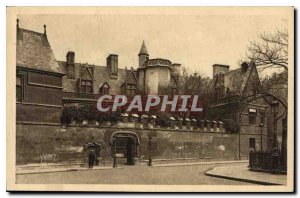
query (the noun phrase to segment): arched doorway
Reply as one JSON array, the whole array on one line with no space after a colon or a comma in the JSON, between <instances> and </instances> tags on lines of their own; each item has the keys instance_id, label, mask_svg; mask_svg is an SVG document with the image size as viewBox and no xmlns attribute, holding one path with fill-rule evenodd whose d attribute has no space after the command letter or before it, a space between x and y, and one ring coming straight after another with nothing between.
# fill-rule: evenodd
<instances>
[{"instance_id":1,"label":"arched doorway","mask_svg":"<svg viewBox=\"0 0 300 198\"><path fill-rule=\"evenodd\" d=\"M122 159L117 163L122 163L122 162L128 165L133 165L135 164L135 160L133 159L137 158L138 154L139 146L140 142L139 138L136 133L128 131L117 131L112 134L110 140L111 147L112 151L112 155L116 155L118 159Z\"/></svg>"}]
</instances>

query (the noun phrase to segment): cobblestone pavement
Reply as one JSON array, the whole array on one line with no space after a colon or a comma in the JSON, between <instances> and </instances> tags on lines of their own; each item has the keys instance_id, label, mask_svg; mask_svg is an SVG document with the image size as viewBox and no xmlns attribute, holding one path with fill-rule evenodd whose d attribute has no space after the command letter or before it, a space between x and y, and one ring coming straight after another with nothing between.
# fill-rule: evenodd
<instances>
[{"instance_id":1,"label":"cobblestone pavement","mask_svg":"<svg viewBox=\"0 0 300 198\"><path fill-rule=\"evenodd\" d=\"M205 172L215 167L224 166L232 166L232 164L206 164L204 165L174 166L175 167L159 167L137 166L123 166L116 169L97 170L79 171L59 172L35 174L17 175L17 183L21 184L24 183L49 184L183 184L194 184L198 185L205 184L228 185L255 185L248 183L206 176Z\"/></svg>"}]
</instances>

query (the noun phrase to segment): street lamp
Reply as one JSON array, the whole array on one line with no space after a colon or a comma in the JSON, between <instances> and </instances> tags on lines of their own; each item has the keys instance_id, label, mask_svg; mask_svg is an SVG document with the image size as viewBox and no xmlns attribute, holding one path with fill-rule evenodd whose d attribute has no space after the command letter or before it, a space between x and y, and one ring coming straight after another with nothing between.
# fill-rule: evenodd
<instances>
[{"instance_id":1,"label":"street lamp","mask_svg":"<svg viewBox=\"0 0 300 198\"><path fill-rule=\"evenodd\" d=\"M116 157L117 147L116 149L117 145L117 136L115 136L114 146L114 150L113 163L113 168L117 168L117 161Z\"/></svg>"},{"instance_id":2,"label":"street lamp","mask_svg":"<svg viewBox=\"0 0 300 198\"><path fill-rule=\"evenodd\" d=\"M273 150L277 150L277 117L279 104L278 101L273 101L271 104L273 115L274 116L273 119L274 130L273 137Z\"/></svg>"},{"instance_id":3,"label":"street lamp","mask_svg":"<svg viewBox=\"0 0 300 198\"><path fill-rule=\"evenodd\" d=\"M264 123L262 123L264 122L260 123L259 127L261 128L261 139L260 137L261 143L261 149L260 149L262 153L263 149L263 131Z\"/></svg>"},{"instance_id":4,"label":"street lamp","mask_svg":"<svg viewBox=\"0 0 300 198\"><path fill-rule=\"evenodd\" d=\"M152 137L150 133L148 137L149 143L148 141L149 146L148 144L149 159L148 166L152 166L152 161L151 150L151 146L152 142L151 144Z\"/></svg>"},{"instance_id":5,"label":"street lamp","mask_svg":"<svg viewBox=\"0 0 300 198\"><path fill-rule=\"evenodd\" d=\"M274 132L273 133L273 144L272 161L273 170L275 173L278 169L279 165L279 158L277 146L277 117L279 104L278 101L273 101L271 104L273 115L274 116L273 119Z\"/></svg>"}]
</instances>

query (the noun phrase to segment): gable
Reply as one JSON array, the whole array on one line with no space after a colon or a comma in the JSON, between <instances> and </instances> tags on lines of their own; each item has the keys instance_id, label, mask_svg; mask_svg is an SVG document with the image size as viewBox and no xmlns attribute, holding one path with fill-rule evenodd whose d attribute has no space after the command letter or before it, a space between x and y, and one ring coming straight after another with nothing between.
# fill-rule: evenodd
<instances>
[{"instance_id":1,"label":"gable","mask_svg":"<svg viewBox=\"0 0 300 198\"><path fill-rule=\"evenodd\" d=\"M93 80L92 71L91 73L90 68L86 67L85 66L81 74L81 79L86 80Z\"/></svg>"},{"instance_id":2,"label":"gable","mask_svg":"<svg viewBox=\"0 0 300 198\"><path fill-rule=\"evenodd\" d=\"M99 89L101 90L103 88L110 88L109 84L106 82L102 84L100 84Z\"/></svg>"},{"instance_id":3,"label":"gable","mask_svg":"<svg viewBox=\"0 0 300 198\"><path fill-rule=\"evenodd\" d=\"M242 91L242 95L245 96L253 95L259 92L260 92L261 88L261 84L258 73L257 69L255 65L253 65L252 64L250 73L245 85L244 89Z\"/></svg>"}]
</instances>

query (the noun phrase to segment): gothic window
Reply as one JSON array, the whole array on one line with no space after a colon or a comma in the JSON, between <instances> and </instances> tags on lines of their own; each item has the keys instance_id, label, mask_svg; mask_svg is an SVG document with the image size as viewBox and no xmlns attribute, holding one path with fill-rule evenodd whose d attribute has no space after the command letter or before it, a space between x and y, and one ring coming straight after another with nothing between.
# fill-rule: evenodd
<instances>
[{"instance_id":1,"label":"gothic window","mask_svg":"<svg viewBox=\"0 0 300 198\"><path fill-rule=\"evenodd\" d=\"M16 80L16 101L18 102L22 102L23 98L23 87L24 89L23 79L22 75L17 75Z\"/></svg>"},{"instance_id":2,"label":"gothic window","mask_svg":"<svg viewBox=\"0 0 300 198\"><path fill-rule=\"evenodd\" d=\"M256 123L257 110L255 109L249 109L248 115L249 117L249 125L255 125Z\"/></svg>"},{"instance_id":3,"label":"gothic window","mask_svg":"<svg viewBox=\"0 0 300 198\"><path fill-rule=\"evenodd\" d=\"M86 93L93 93L93 88L92 84L93 85L91 80L81 80L81 92Z\"/></svg>"},{"instance_id":4,"label":"gothic window","mask_svg":"<svg viewBox=\"0 0 300 198\"><path fill-rule=\"evenodd\" d=\"M135 95L136 88L135 85L128 85L127 88L127 95L130 97L134 97Z\"/></svg>"}]
</instances>

